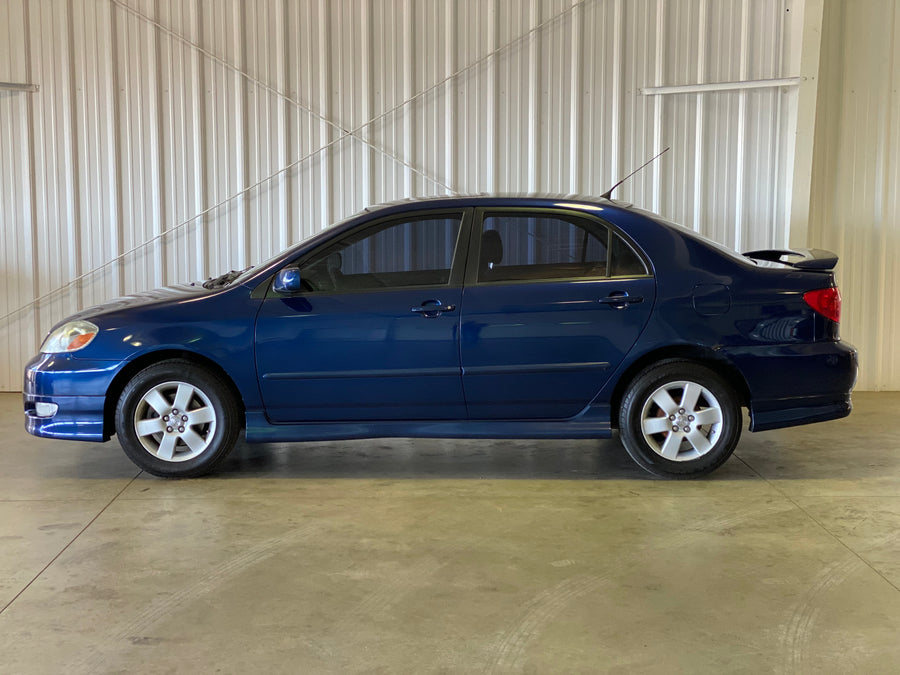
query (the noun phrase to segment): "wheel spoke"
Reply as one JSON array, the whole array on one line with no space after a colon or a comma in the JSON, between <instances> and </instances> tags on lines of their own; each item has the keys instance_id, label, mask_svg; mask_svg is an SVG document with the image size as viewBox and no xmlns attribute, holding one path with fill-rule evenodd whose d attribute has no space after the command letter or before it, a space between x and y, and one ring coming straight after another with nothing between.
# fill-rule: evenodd
<instances>
[{"instance_id":1,"label":"wheel spoke","mask_svg":"<svg viewBox=\"0 0 900 675\"><path fill-rule=\"evenodd\" d=\"M651 435L671 431L672 422L669 421L667 417L653 417L643 420L642 425L643 430L646 435Z\"/></svg>"},{"instance_id":2,"label":"wheel spoke","mask_svg":"<svg viewBox=\"0 0 900 675\"><path fill-rule=\"evenodd\" d=\"M158 390L155 389L150 391L143 397L143 401L149 405L160 417L168 413L170 409L170 404Z\"/></svg>"},{"instance_id":3,"label":"wheel spoke","mask_svg":"<svg viewBox=\"0 0 900 675\"><path fill-rule=\"evenodd\" d=\"M682 436L679 434L670 432L661 449L661 454L665 459L674 460L677 456L682 440Z\"/></svg>"},{"instance_id":4,"label":"wheel spoke","mask_svg":"<svg viewBox=\"0 0 900 675\"><path fill-rule=\"evenodd\" d=\"M184 441L193 452L198 452L204 449L206 442L201 436L192 430L189 429L181 435L182 440Z\"/></svg>"},{"instance_id":5,"label":"wheel spoke","mask_svg":"<svg viewBox=\"0 0 900 675\"><path fill-rule=\"evenodd\" d=\"M165 424L161 418L154 418L141 420L135 425L135 430L138 436L147 436L165 431Z\"/></svg>"},{"instance_id":6,"label":"wheel spoke","mask_svg":"<svg viewBox=\"0 0 900 675\"><path fill-rule=\"evenodd\" d=\"M194 393L194 387L185 383L179 383L173 407L174 408L180 411L186 411L189 403Z\"/></svg>"},{"instance_id":7,"label":"wheel spoke","mask_svg":"<svg viewBox=\"0 0 900 675\"><path fill-rule=\"evenodd\" d=\"M157 454L160 459L166 460L170 460L173 458L176 444L176 436L167 433L163 438L159 446L159 449Z\"/></svg>"},{"instance_id":8,"label":"wheel spoke","mask_svg":"<svg viewBox=\"0 0 900 675\"><path fill-rule=\"evenodd\" d=\"M652 398L653 402L668 415L672 414L678 409L678 405L667 391L663 389L656 392Z\"/></svg>"},{"instance_id":9,"label":"wheel spoke","mask_svg":"<svg viewBox=\"0 0 900 675\"><path fill-rule=\"evenodd\" d=\"M722 421L722 416L720 408L709 408L695 412L695 425L706 425L718 423Z\"/></svg>"},{"instance_id":10,"label":"wheel spoke","mask_svg":"<svg viewBox=\"0 0 900 675\"><path fill-rule=\"evenodd\" d=\"M191 425L209 423L215 421L215 413L212 407L207 406L207 407L200 408L186 413L189 419L187 424Z\"/></svg>"},{"instance_id":11,"label":"wheel spoke","mask_svg":"<svg viewBox=\"0 0 900 675\"><path fill-rule=\"evenodd\" d=\"M687 382L684 388L681 403L681 407L687 411L691 411L695 410L699 399L703 389L696 382Z\"/></svg>"},{"instance_id":12,"label":"wheel spoke","mask_svg":"<svg viewBox=\"0 0 900 675\"><path fill-rule=\"evenodd\" d=\"M700 431L695 428L686 436L689 442L700 455L706 454L712 447L712 445L708 439Z\"/></svg>"}]
</instances>

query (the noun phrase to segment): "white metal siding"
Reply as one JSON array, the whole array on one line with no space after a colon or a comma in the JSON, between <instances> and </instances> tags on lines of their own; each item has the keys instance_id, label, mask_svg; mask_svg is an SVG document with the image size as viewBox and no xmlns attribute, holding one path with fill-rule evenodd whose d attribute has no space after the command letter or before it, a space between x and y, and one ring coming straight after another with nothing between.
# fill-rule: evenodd
<instances>
[{"instance_id":1,"label":"white metal siding","mask_svg":"<svg viewBox=\"0 0 900 675\"><path fill-rule=\"evenodd\" d=\"M900 313L897 301L900 294L900 127L900 4L893 0L826 1L823 26L818 115L809 228L811 244L838 252L841 258L838 277L844 300L842 328L843 336L860 349L860 389L900 390Z\"/></svg>"},{"instance_id":2,"label":"white metal siding","mask_svg":"<svg viewBox=\"0 0 900 675\"><path fill-rule=\"evenodd\" d=\"M29 138L34 132L32 94L13 91L0 91L0 272L4 284L0 292L0 317L30 301L38 288L34 223L35 200L31 187L30 168L32 161ZM36 336L36 316L29 306L26 311L0 322L0 390L20 389L22 356L33 349ZM0 81L24 83L29 80L29 55L24 31L25 19L22 5L18 3L0 4L0 44L4 47L0 65Z\"/></svg>"},{"instance_id":3,"label":"white metal siding","mask_svg":"<svg viewBox=\"0 0 900 675\"><path fill-rule=\"evenodd\" d=\"M22 365L54 322L85 305L164 284L192 281L260 260L371 203L437 192L540 191L598 193L668 144L673 150L619 189L615 195L661 213L740 249L787 244L796 87L643 96L642 87L784 78L796 75L787 57L801 30L802 0L329 0L245 2L221 0L0 0L0 80L36 82L39 93L0 92L0 276L0 390L19 389Z\"/></svg>"}]
</instances>

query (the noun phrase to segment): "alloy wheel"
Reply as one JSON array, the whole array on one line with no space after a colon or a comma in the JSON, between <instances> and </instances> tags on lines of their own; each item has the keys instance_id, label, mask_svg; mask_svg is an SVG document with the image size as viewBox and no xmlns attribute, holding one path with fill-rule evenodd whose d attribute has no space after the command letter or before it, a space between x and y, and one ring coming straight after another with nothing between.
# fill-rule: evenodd
<instances>
[{"instance_id":1,"label":"alloy wheel","mask_svg":"<svg viewBox=\"0 0 900 675\"><path fill-rule=\"evenodd\" d=\"M642 408L640 425L644 440L657 455L672 461L690 461L703 456L712 450L721 435L723 417L722 406L710 390L695 382L682 380L667 383L655 390L647 399Z\"/></svg>"},{"instance_id":2,"label":"alloy wheel","mask_svg":"<svg viewBox=\"0 0 900 675\"><path fill-rule=\"evenodd\" d=\"M136 436L145 450L156 458L169 462L181 462L193 459L204 453L212 442L216 428L216 413L209 396L196 386L182 381L167 381L152 387L141 398L135 408L133 424Z\"/></svg>"}]
</instances>

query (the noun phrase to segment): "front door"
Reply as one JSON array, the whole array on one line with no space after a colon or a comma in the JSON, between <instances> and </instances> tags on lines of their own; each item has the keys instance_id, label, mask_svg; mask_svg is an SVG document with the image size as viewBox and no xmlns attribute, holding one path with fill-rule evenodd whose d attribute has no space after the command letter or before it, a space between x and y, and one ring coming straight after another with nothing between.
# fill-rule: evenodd
<instances>
[{"instance_id":1,"label":"front door","mask_svg":"<svg viewBox=\"0 0 900 675\"><path fill-rule=\"evenodd\" d=\"M257 317L256 339L259 382L268 418L274 422L458 419L465 417L459 358L459 325L461 302L462 253L457 254L464 213L432 213L363 225L336 241L327 242L292 265L297 266L306 291L286 297L270 291Z\"/></svg>"}]
</instances>

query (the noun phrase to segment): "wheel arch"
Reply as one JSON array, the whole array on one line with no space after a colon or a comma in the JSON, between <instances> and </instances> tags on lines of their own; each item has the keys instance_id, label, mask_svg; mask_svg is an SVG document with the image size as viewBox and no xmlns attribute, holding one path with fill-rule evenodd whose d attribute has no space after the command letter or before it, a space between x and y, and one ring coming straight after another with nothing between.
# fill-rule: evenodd
<instances>
[{"instance_id":1,"label":"wheel arch","mask_svg":"<svg viewBox=\"0 0 900 675\"><path fill-rule=\"evenodd\" d=\"M161 362L173 360L184 360L205 368L220 377L230 391L241 412L241 426L245 426L245 417L246 407L242 396L232 377L215 361L197 353L184 350L169 349L150 352L142 355L129 362L114 378L107 390L104 406L103 425L104 439L108 440L115 432L115 417L117 404L126 385L135 375L146 368Z\"/></svg>"},{"instance_id":2,"label":"wheel arch","mask_svg":"<svg viewBox=\"0 0 900 675\"><path fill-rule=\"evenodd\" d=\"M711 367L729 384L735 393L741 406L749 406L750 402L749 388L743 375L732 363L708 347L692 345L675 345L654 350L643 355L629 365L618 379L610 399L610 420L613 427L617 429L621 403L629 386L640 373L650 366L673 360L687 360Z\"/></svg>"}]
</instances>

